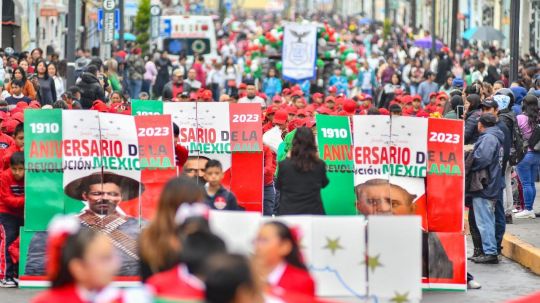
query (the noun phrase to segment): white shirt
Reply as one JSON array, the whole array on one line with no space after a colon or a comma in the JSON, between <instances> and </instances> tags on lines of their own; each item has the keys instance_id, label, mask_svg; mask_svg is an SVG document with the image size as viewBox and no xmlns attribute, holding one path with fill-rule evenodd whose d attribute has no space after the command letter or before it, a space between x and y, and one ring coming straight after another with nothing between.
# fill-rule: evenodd
<instances>
[{"instance_id":1,"label":"white shirt","mask_svg":"<svg viewBox=\"0 0 540 303\"><path fill-rule=\"evenodd\" d=\"M251 99L246 96L247 97L243 97L238 100L238 103L257 103L261 104L262 108L266 108L266 103L264 99L258 96L255 96L255 97Z\"/></svg>"},{"instance_id":2,"label":"white shirt","mask_svg":"<svg viewBox=\"0 0 540 303\"><path fill-rule=\"evenodd\" d=\"M276 266L273 270L267 277L267 282L272 286L277 286L283 275L287 267L287 263L283 262Z\"/></svg>"}]
</instances>

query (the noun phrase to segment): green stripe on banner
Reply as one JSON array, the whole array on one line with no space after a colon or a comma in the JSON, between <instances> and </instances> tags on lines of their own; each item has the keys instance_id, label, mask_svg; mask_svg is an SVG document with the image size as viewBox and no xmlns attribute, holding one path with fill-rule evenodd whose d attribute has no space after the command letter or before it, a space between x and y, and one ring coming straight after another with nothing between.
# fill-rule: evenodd
<instances>
[{"instance_id":1,"label":"green stripe on banner","mask_svg":"<svg viewBox=\"0 0 540 303\"><path fill-rule=\"evenodd\" d=\"M322 191L322 197L325 210L327 215L356 215L354 187L354 166L352 154L352 138L350 128L349 117L335 116L317 115L317 135L320 157L324 160L327 165L327 175L330 181L329 185Z\"/></svg>"},{"instance_id":2,"label":"green stripe on banner","mask_svg":"<svg viewBox=\"0 0 540 303\"><path fill-rule=\"evenodd\" d=\"M25 182L25 224L24 229L27 231L45 231L51 218L56 214L64 212L63 190L62 153L62 110L57 110L25 110L25 121L24 125L25 139L25 165L26 169Z\"/></svg>"},{"instance_id":3,"label":"green stripe on banner","mask_svg":"<svg viewBox=\"0 0 540 303\"><path fill-rule=\"evenodd\" d=\"M163 103L162 101L154 100L132 100L131 104L132 110L132 115L159 115L163 114Z\"/></svg>"}]
</instances>

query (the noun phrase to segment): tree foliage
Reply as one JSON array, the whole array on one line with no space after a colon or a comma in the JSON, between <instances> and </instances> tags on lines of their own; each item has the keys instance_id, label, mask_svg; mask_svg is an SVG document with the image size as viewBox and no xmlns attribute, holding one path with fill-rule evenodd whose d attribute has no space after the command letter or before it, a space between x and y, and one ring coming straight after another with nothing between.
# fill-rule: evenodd
<instances>
[{"instance_id":1,"label":"tree foliage","mask_svg":"<svg viewBox=\"0 0 540 303\"><path fill-rule=\"evenodd\" d=\"M149 33L150 29L150 21L151 15L150 11L151 7L151 0L140 0L137 13L135 17L134 26L135 35L137 36L136 40L142 49L143 53L147 52L149 48L149 41L150 37Z\"/></svg>"}]
</instances>

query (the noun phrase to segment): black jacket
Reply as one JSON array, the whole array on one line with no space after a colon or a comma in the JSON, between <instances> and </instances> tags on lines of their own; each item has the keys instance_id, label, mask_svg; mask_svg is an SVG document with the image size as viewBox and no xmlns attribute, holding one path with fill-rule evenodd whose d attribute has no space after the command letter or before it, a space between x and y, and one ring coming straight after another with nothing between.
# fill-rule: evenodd
<instances>
[{"instance_id":1,"label":"black jacket","mask_svg":"<svg viewBox=\"0 0 540 303\"><path fill-rule=\"evenodd\" d=\"M280 200L278 210L278 215L296 215L305 214L324 215L325 213L322 202L321 195L321 189L327 186L329 182L326 173L326 167L325 163L321 161L316 165L312 171L306 172L302 172L297 169L291 159L287 159L280 162L279 165L276 187L280 192Z\"/></svg>"},{"instance_id":2,"label":"black jacket","mask_svg":"<svg viewBox=\"0 0 540 303\"><path fill-rule=\"evenodd\" d=\"M106 102L105 97L104 89L101 85L97 77L90 73L82 73L81 80L77 83L77 87L81 90L81 98L80 102L83 109L87 109L91 108L94 101L99 99Z\"/></svg>"}]
</instances>

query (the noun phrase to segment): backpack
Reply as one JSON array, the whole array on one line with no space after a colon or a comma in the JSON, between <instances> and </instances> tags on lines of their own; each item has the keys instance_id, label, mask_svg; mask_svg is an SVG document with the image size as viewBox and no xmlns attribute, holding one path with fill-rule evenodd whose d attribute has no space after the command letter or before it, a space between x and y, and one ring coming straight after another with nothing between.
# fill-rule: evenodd
<instances>
[{"instance_id":1,"label":"backpack","mask_svg":"<svg viewBox=\"0 0 540 303\"><path fill-rule=\"evenodd\" d=\"M540 125L536 123L535 127L532 132L531 136L528 141L528 143L531 148L534 152L540 152Z\"/></svg>"},{"instance_id":2,"label":"backpack","mask_svg":"<svg viewBox=\"0 0 540 303\"><path fill-rule=\"evenodd\" d=\"M510 165L513 166L517 165L524 157L527 152L530 145L530 141L524 140L522 132L517 123L515 115L512 111L508 111L500 114L499 118L505 123L512 132L512 144L510 149L509 160Z\"/></svg>"}]
</instances>

